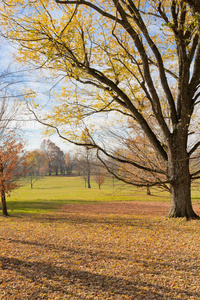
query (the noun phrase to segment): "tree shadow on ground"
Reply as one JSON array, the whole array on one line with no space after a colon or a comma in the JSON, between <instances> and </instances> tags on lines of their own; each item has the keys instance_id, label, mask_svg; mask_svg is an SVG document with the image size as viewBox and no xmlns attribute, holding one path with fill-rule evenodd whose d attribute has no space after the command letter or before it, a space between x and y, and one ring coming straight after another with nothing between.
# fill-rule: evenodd
<instances>
[{"instance_id":1,"label":"tree shadow on ground","mask_svg":"<svg viewBox=\"0 0 200 300\"><path fill-rule=\"evenodd\" d=\"M21 276L38 285L39 282L44 291L53 292L58 291L63 296L70 294L68 290L69 286L77 284L85 289L93 293L109 292L112 295L117 297L126 295L130 297L129 299L163 299L163 296L172 293L173 289L157 285L149 284L140 280L139 277L137 280L128 280L118 277L92 273L87 271L76 270L72 268L64 268L44 262L32 261L25 261L14 258L0 257L1 266L2 270L11 270L17 273ZM200 293L192 293L185 290L178 290L177 292L189 297L197 297L194 299L200 298ZM40 290L30 293L30 299L40 299ZM175 297L171 296L166 299L178 299ZM142 289L146 287L146 290Z\"/></svg>"}]
</instances>

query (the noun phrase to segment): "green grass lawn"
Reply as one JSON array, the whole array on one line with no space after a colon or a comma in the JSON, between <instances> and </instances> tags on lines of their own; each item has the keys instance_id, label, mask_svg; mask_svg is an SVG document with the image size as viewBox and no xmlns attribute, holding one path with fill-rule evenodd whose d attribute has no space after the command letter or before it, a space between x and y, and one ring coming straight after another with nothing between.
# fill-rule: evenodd
<instances>
[{"instance_id":1,"label":"green grass lawn","mask_svg":"<svg viewBox=\"0 0 200 300\"><path fill-rule=\"evenodd\" d=\"M33 190L27 182L22 182L21 187L13 191L10 197L7 197L8 211L11 213L42 213L59 209L64 205L69 204L83 204L105 202L132 201L169 201L169 195L168 193L152 189L152 195L148 196L147 197L145 188L139 188L131 186L115 180L113 185L113 179L107 179L99 191L99 189L95 181L91 182L92 189L85 188L84 180L80 177L76 177L48 176L34 183Z\"/></svg>"},{"instance_id":2,"label":"green grass lawn","mask_svg":"<svg viewBox=\"0 0 200 300\"><path fill-rule=\"evenodd\" d=\"M98 186L95 181L91 181L92 189L85 188L84 180L80 177L45 176L42 180L37 181L32 190L29 183L25 181L21 183L21 187L13 191L10 197L7 197L8 213L43 213L60 209L63 206L67 204L82 204L107 202L130 201L153 201L166 202L170 201L170 195L166 192L152 188L150 196L146 194L146 188L139 188L125 184L122 182L115 180L113 185L113 179L107 179L99 191ZM193 203L200 203L200 192L197 184L195 184L192 193Z\"/></svg>"}]
</instances>

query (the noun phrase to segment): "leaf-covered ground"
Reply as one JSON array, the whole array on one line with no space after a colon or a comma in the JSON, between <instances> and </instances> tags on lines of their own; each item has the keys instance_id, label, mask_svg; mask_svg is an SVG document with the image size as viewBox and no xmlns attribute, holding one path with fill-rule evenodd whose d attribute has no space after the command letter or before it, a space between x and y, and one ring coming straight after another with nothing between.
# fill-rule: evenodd
<instances>
[{"instance_id":1,"label":"leaf-covered ground","mask_svg":"<svg viewBox=\"0 0 200 300\"><path fill-rule=\"evenodd\" d=\"M9 218L0 217L0 299L10 300L59 299L98 299L111 300L126 299L200 299L200 221L187 221L182 219L170 220L165 217L169 208L169 203L150 202L146 203L127 202L129 203L114 203L91 205L68 205L58 212L45 214L27 215L16 215ZM200 214L200 205L195 205L195 211Z\"/></svg>"}]
</instances>

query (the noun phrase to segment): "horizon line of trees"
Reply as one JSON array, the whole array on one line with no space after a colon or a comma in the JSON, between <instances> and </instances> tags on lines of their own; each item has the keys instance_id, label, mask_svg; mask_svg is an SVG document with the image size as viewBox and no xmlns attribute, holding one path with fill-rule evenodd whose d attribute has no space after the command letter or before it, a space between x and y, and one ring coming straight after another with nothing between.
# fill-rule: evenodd
<instances>
[{"instance_id":1,"label":"horizon line of trees","mask_svg":"<svg viewBox=\"0 0 200 300\"><path fill-rule=\"evenodd\" d=\"M73 155L68 152L62 151L59 146L58 146L49 139L44 139L41 144L40 149L36 149L31 151L28 151L26 161L27 165L27 169L26 178L29 182L32 189L35 182L40 179L44 176L60 175L65 176L81 176L85 183L85 187L91 188L91 177L93 177L97 183L100 189L106 175L107 171L106 169L98 159L95 154L93 150L83 147Z\"/></svg>"}]
</instances>

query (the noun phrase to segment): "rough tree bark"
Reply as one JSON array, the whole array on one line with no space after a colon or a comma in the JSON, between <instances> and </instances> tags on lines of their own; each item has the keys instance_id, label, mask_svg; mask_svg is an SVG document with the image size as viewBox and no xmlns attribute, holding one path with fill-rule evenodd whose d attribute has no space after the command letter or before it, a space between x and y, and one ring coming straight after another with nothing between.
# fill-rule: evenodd
<instances>
[{"instance_id":1,"label":"rough tree bark","mask_svg":"<svg viewBox=\"0 0 200 300\"><path fill-rule=\"evenodd\" d=\"M194 211L192 207L191 196L191 177L189 167L189 157L186 149L187 139L187 132L184 137L183 131L181 135L178 129L174 134L172 138L172 147L169 151L168 156L168 170L170 181L171 203L171 207L168 216L177 218L180 217L185 217L188 219L200 219L200 218Z\"/></svg>"}]
</instances>

